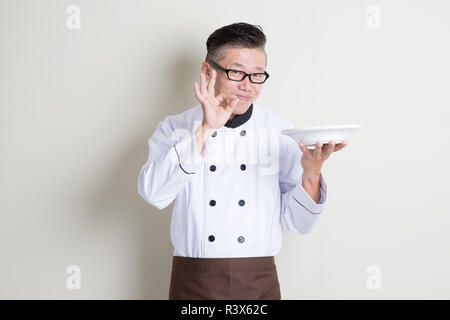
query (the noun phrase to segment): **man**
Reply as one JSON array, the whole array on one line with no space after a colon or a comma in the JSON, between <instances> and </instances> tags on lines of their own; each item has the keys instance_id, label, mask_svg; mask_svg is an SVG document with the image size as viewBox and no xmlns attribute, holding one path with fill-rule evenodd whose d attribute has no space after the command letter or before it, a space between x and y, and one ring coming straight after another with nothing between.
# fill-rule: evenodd
<instances>
[{"instance_id":1,"label":"man","mask_svg":"<svg viewBox=\"0 0 450 320\"><path fill-rule=\"evenodd\" d=\"M149 158L140 171L138 182L138 193L149 203L162 210L175 200L171 223L171 239L174 249L169 299L281 299L279 284L274 258L281 248L282 238L282 217L288 230L302 235L310 232L322 213L327 195L327 187L321 172L322 165L332 152L342 149L347 143L316 144L315 150L308 150L303 143L297 144L292 138L279 134L282 129L294 128L291 122L280 117L273 112L255 103L269 75L266 71L267 60L265 50L266 38L260 27L244 23L235 23L216 30L207 40L207 56L201 67L200 84L194 82L194 91L200 105L177 115L167 117L160 122L149 141Z\"/></svg>"}]
</instances>

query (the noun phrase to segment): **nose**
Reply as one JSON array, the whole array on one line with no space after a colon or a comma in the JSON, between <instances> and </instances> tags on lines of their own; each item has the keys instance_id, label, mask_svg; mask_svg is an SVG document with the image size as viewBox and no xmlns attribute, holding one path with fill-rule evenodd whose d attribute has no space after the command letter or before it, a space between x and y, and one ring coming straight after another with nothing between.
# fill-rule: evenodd
<instances>
[{"instance_id":1,"label":"nose","mask_svg":"<svg viewBox=\"0 0 450 320\"><path fill-rule=\"evenodd\" d=\"M245 79L239 82L238 88L242 90L249 90L251 88L252 84L249 78L249 76L248 76L246 77L245 78Z\"/></svg>"}]
</instances>

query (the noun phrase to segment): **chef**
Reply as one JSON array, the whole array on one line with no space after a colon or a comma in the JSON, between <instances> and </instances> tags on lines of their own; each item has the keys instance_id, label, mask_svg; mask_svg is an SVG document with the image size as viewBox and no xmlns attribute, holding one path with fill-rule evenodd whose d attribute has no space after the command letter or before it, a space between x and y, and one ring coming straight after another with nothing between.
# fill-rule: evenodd
<instances>
[{"instance_id":1,"label":"chef","mask_svg":"<svg viewBox=\"0 0 450 320\"><path fill-rule=\"evenodd\" d=\"M274 257L280 250L282 243L282 220L289 231L299 234L309 234L323 214L327 196L327 187L321 172L324 161L334 152L342 149L348 142L317 143L314 150L307 149L303 143L298 144L290 137L280 134L281 130L294 128L294 124L255 102L270 74L266 73L267 59L265 51L266 38L261 27L245 23L233 23L215 31L208 37L206 59L201 65L200 84L194 82L194 94L200 104L179 114L167 116L158 125L148 142L149 148L148 159L140 171L138 179L138 194L152 205L162 210L174 201L170 230L171 240L174 247L169 295L169 299L282 299Z\"/></svg>"}]
</instances>

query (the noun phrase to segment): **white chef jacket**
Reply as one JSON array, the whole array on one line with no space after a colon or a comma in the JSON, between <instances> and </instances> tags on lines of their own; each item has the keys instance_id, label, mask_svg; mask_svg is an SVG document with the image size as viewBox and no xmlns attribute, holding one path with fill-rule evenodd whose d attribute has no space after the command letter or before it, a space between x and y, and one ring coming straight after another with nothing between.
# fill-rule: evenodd
<instances>
[{"instance_id":1,"label":"white chef jacket","mask_svg":"<svg viewBox=\"0 0 450 320\"><path fill-rule=\"evenodd\" d=\"M154 133L148 141L149 148L148 159L140 171L138 179L138 193L145 201L159 209L163 209L175 200L171 221L170 232L174 256L201 258L223 258L273 256L279 252L282 244L282 217L288 230L300 234L309 233L322 215L327 196L327 186L321 173L320 178L321 197L318 205L302 187L301 149L291 137L280 134L281 130L294 128L291 122L255 102L244 114L236 116L212 134L200 154L195 147L195 131L202 124L203 114L201 104L180 114L168 116L158 124Z\"/></svg>"}]
</instances>

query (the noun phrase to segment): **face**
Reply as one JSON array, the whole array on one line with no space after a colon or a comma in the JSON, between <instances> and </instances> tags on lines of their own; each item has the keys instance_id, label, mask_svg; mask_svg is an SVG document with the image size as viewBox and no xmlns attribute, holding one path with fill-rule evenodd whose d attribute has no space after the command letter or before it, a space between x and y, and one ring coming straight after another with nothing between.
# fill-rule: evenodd
<instances>
[{"instance_id":1,"label":"face","mask_svg":"<svg viewBox=\"0 0 450 320\"><path fill-rule=\"evenodd\" d=\"M258 97L262 89L263 84L256 84L251 82L248 76L242 81L238 82L229 80L225 72L216 69L217 75L215 86L215 90L216 96L220 93L233 96L234 95L240 96L240 100L234 114L244 114L250 106ZM240 48L227 48L225 58L220 61L214 61L223 68L243 71L249 74L252 73L264 72L266 65L266 57L264 52L258 49ZM202 62L202 71L207 74L207 80L210 81L211 71L212 68L208 62ZM226 101L224 100L221 105L223 108L226 104Z\"/></svg>"}]
</instances>

